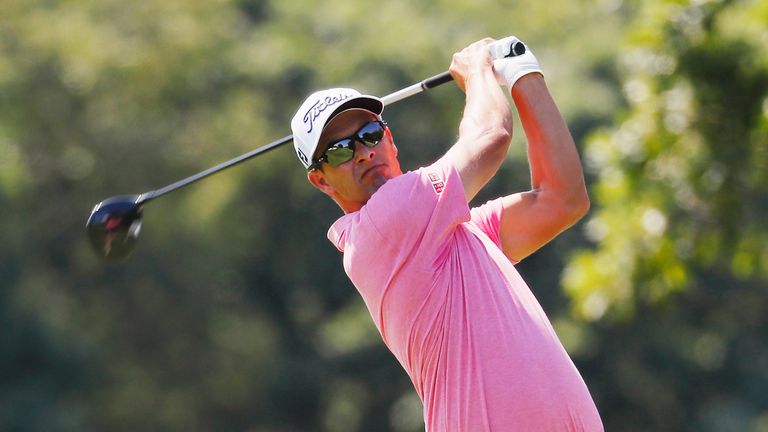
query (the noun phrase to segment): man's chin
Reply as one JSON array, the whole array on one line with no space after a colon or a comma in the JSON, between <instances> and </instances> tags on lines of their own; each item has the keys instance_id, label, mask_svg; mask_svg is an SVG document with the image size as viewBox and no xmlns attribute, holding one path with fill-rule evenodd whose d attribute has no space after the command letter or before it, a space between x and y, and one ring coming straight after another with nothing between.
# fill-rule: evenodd
<instances>
[{"instance_id":1,"label":"man's chin","mask_svg":"<svg viewBox=\"0 0 768 432\"><path fill-rule=\"evenodd\" d=\"M376 176L373 180L373 188L375 192L389 180L389 177L381 176Z\"/></svg>"}]
</instances>

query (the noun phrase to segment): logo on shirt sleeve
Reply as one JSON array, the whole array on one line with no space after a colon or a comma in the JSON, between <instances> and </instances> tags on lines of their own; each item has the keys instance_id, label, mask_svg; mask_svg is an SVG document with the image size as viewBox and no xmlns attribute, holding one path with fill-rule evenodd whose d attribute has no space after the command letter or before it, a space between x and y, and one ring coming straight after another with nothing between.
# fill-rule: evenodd
<instances>
[{"instance_id":1,"label":"logo on shirt sleeve","mask_svg":"<svg viewBox=\"0 0 768 432\"><path fill-rule=\"evenodd\" d=\"M437 194L441 194L444 188L444 183L440 177L440 176L434 173L428 173L428 177L434 189Z\"/></svg>"}]
</instances>

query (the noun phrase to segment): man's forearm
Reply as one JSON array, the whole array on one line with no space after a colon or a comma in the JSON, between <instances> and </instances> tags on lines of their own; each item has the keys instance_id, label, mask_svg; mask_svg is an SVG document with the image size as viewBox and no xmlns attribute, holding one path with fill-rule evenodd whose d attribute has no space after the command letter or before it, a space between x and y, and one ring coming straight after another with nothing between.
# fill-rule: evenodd
<instances>
[{"instance_id":1,"label":"man's forearm","mask_svg":"<svg viewBox=\"0 0 768 432\"><path fill-rule=\"evenodd\" d=\"M523 77L514 86L511 93L521 119L528 143L528 152L533 190L549 195L551 192L566 205L568 210L582 215L588 209L589 201L586 191L581 163L572 137L549 91L541 74L531 74Z\"/></svg>"},{"instance_id":2,"label":"man's forearm","mask_svg":"<svg viewBox=\"0 0 768 432\"><path fill-rule=\"evenodd\" d=\"M449 152L461 175L467 199L471 200L494 175L505 158L512 135L512 127L511 108L503 92L496 81L491 68L474 75L466 81L466 102L464 114L459 129L459 139Z\"/></svg>"},{"instance_id":3,"label":"man's forearm","mask_svg":"<svg viewBox=\"0 0 768 432\"><path fill-rule=\"evenodd\" d=\"M466 103L463 117L460 126L460 137L467 137L477 146L477 137L485 134L489 131L501 130L512 136L512 124L511 111L508 102L490 69L472 75L466 82Z\"/></svg>"}]
</instances>

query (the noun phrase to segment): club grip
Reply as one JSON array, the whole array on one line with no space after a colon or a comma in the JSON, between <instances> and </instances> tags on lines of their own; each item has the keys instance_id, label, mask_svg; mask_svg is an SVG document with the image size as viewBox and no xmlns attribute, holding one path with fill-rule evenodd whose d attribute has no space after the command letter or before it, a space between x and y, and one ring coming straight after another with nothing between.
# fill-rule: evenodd
<instances>
[{"instance_id":1,"label":"club grip","mask_svg":"<svg viewBox=\"0 0 768 432\"><path fill-rule=\"evenodd\" d=\"M422 81L421 86L424 90L428 90L446 83L453 81L453 78L448 70L442 73L426 79Z\"/></svg>"}]
</instances>

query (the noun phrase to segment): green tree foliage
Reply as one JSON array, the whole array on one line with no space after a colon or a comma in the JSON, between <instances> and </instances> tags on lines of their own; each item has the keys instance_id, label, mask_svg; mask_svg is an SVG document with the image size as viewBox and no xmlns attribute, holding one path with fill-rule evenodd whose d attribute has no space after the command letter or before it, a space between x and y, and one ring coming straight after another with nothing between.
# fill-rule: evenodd
<instances>
[{"instance_id":1,"label":"green tree foliage","mask_svg":"<svg viewBox=\"0 0 768 432\"><path fill-rule=\"evenodd\" d=\"M597 328L595 367L600 369L598 381L612 386L599 389L608 430L768 431L768 317L768 132L768 3L756 1L637 1L632 21L620 42L619 73L629 109L616 117L616 125L593 133L586 146L586 163L596 179L591 191L596 208L585 228L595 247L575 254L564 274L564 286L573 300L573 313L581 319L603 322Z\"/></svg>"}]
</instances>

